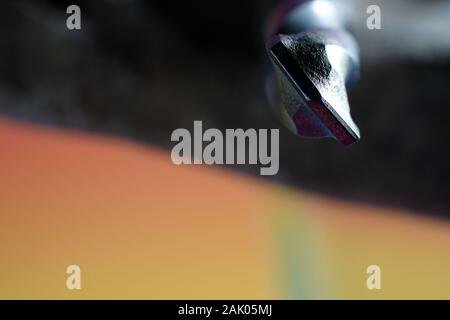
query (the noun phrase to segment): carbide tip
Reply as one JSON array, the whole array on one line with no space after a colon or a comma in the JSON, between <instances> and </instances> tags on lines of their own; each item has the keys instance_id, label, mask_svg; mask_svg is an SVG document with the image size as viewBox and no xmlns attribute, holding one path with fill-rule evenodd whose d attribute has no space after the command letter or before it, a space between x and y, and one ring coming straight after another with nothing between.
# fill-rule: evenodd
<instances>
[{"instance_id":1,"label":"carbide tip","mask_svg":"<svg viewBox=\"0 0 450 320\"><path fill-rule=\"evenodd\" d=\"M359 130L351 118L347 94L346 83L351 82L357 72L357 58L353 56L343 43L348 40L348 35L343 31L338 33L314 30L293 35L278 35L271 39L268 45L268 52L275 69L275 87L277 88L278 110L284 123L298 135L321 138L326 137L333 137L344 145L351 145L360 139Z\"/></svg>"}]
</instances>

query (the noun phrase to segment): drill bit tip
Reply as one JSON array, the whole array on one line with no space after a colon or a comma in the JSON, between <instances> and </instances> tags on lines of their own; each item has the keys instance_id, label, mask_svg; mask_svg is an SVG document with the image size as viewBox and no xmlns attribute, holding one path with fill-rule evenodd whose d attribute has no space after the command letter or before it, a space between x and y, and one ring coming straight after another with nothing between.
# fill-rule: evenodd
<instances>
[{"instance_id":1,"label":"drill bit tip","mask_svg":"<svg viewBox=\"0 0 450 320\"><path fill-rule=\"evenodd\" d=\"M351 145L360 139L359 130L351 118L346 88L346 83L355 78L356 66L355 59L343 43L342 39L345 39L345 34L314 30L293 35L278 35L271 39L268 45L268 52L275 69L275 84L278 90L278 104L282 120L297 134L309 137L333 137L344 145Z\"/></svg>"}]
</instances>

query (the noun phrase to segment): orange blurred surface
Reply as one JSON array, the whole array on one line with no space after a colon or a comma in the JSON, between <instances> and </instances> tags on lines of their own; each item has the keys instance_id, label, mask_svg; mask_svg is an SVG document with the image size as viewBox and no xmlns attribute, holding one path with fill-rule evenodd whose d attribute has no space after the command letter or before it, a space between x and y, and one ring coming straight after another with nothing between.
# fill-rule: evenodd
<instances>
[{"instance_id":1,"label":"orange blurred surface","mask_svg":"<svg viewBox=\"0 0 450 320\"><path fill-rule=\"evenodd\" d=\"M174 166L168 151L114 138L19 123L4 119L0 123L0 298L53 298L200 299L231 298L235 299L312 298L450 298L450 227L448 222L424 218L402 211L347 203L269 184L263 180L240 175L229 169L198 166ZM376 292L367 290L365 269L370 264L379 264L383 271L383 290ZM70 264L80 265L82 272L82 290L67 290L65 269Z\"/></svg>"}]
</instances>

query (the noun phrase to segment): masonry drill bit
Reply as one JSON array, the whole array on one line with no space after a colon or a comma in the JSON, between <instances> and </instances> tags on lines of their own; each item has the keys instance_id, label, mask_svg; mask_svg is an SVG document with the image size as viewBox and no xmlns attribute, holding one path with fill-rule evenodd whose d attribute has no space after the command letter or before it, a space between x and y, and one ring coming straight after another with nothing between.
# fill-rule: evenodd
<instances>
[{"instance_id":1,"label":"masonry drill bit","mask_svg":"<svg viewBox=\"0 0 450 320\"><path fill-rule=\"evenodd\" d=\"M326 0L296 0L282 2L275 11L270 23L269 36L266 47L274 69L270 82L270 97L275 109L281 120L289 129L300 136L316 138L334 138L344 145L351 145L360 139L359 130L351 118L347 91L357 80L359 73L359 62L357 45L353 37L346 29L346 8L342 2L338 2Z\"/></svg>"}]
</instances>

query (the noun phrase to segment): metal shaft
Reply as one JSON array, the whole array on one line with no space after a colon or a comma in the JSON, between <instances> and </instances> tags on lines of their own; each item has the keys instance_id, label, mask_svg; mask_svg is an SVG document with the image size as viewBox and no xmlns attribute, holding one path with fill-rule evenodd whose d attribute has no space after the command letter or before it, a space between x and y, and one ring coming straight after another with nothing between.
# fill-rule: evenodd
<instances>
[{"instance_id":1,"label":"metal shaft","mask_svg":"<svg viewBox=\"0 0 450 320\"><path fill-rule=\"evenodd\" d=\"M266 47L274 68L273 76L271 77L269 94L276 111L283 123L295 133L302 136L320 138L333 137L345 145L352 144L360 139L359 130L351 118L347 94L347 90L356 82L359 72L359 62L357 45L352 35L347 31L348 21L348 11L343 2L326 0L292 1L281 1L270 19Z\"/></svg>"}]
</instances>

